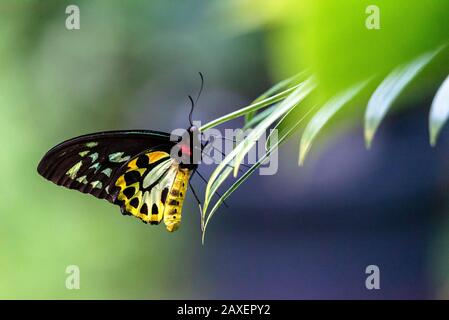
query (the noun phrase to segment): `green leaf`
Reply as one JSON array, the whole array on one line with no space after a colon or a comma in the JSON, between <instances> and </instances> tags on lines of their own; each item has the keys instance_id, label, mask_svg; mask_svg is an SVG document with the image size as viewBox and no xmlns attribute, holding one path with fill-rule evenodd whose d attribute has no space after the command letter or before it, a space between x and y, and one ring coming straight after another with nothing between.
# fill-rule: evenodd
<instances>
[{"instance_id":1,"label":"green leaf","mask_svg":"<svg viewBox=\"0 0 449 320\"><path fill-rule=\"evenodd\" d=\"M265 150L270 149L272 142L273 134L277 131L278 136L283 134L283 132L289 132L292 126L296 125L297 119L301 119L310 114L312 110L314 110L316 106L313 106L312 108L302 105L303 101L301 104L298 104L287 112L277 123L270 132L266 140L265 145Z\"/></svg>"},{"instance_id":2,"label":"green leaf","mask_svg":"<svg viewBox=\"0 0 449 320\"><path fill-rule=\"evenodd\" d=\"M224 169L213 183L211 187L212 193L212 195L216 192L218 188L219 188L232 172L233 168L229 166ZM203 232L205 225L204 220L207 213L207 209L211 200L210 197L208 201L206 198L204 205L203 206L201 218L201 224L203 227ZM225 195L222 195L217 201L217 202L221 201L220 203L221 205L224 201L223 196ZM223 201L220 200L223 199Z\"/></svg>"},{"instance_id":3,"label":"green leaf","mask_svg":"<svg viewBox=\"0 0 449 320\"><path fill-rule=\"evenodd\" d=\"M284 99L297 89L301 84L298 84L275 95L255 103L251 104L248 106L235 111L214 120L202 126L199 130L202 132L206 130L214 127L220 124L242 116L247 114L253 111L256 111L260 109L268 106L280 101Z\"/></svg>"},{"instance_id":4,"label":"green leaf","mask_svg":"<svg viewBox=\"0 0 449 320\"><path fill-rule=\"evenodd\" d=\"M296 104L296 105L286 112L273 128L269 134L266 140L265 145L265 150L268 150L272 140L273 134L281 128L283 128L286 124L286 122L289 122L292 117L293 113L294 110L303 107L299 104Z\"/></svg>"},{"instance_id":5,"label":"green leaf","mask_svg":"<svg viewBox=\"0 0 449 320\"><path fill-rule=\"evenodd\" d=\"M430 144L433 146L435 145L439 134L443 126L446 122L449 117L449 75L442 84L438 90L432 102L432 103L429 115Z\"/></svg>"},{"instance_id":6,"label":"green leaf","mask_svg":"<svg viewBox=\"0 0 449 320\"><path fill-rule=\"evenodd\" d=\"M269 107L252 117L248 122L246 122L243 128L244 130L253 127L259 123L269 115L276 109L277 105L277 104L274 105Z\"/></svg>"},{"instance_id":7,"label":"green leaf","mask_svg":"<svg viewBox=\"0 0 449 320\"><path fill-rule=\"evenodd\" d=\"M442 48L438 48L438 49L424 54L410 62L393 70L382 82L375 91L369 100L365 115L365 142L368 149L371 144L376 131L387 112L394 102L404 89L435 56Z\"/></svg>"},{"instance_id":8,"label":"green leaf","mask_svg":"<svg viewBox=\"0 0 449 320\"><path fill-rule=\"evenodd\" d=\"M207 226L211 219L218 209L231 194L258 169L263 162L269 157L271 153L283 143L296 129L299 125L305 118L313 109L312 107L303 117L298 120L291 126L289 130L284 131L280 136L279 134L279 139L272 144L272 145L264 155L248 170L234 183L225 192L216 202L210 211L205 222L202 223L203 227L202 242L204 244L205 237ZM228 167L225 171L229 171L228 176L232 170L232 169Z\"/></svg>"},{"instance_id":9,"label":"green leaf","mask_svg":"<svg viewBox=\"0 0 449 320\"><path fill-rule=\"evenodd\" d=\"M296 75L282 81L281 81L273 86L253 101L253 104L261 101L269 97L290 86L294 83L298 81L302 78L303 78L306 73L306 71L305 71ZM245 125L252 120L255 115L256 115L256 111L253 111L245 115Z\"/></svg>"},{"instance_id":10,"label":"green leaf","mask_svg":"<svg viewBox=\"0 0 449 320\"><path fill-rule=\"evenodd\" d=\"M300 144L299 161L299 165L303 165L306 156L315 138L320 131L325 125L337 112L360 92L367 84L369 81L368 79L357 84L343 92L337 95L328 101L313 117L306 127L301 138Z\"/></svg>"},{"instance_id":11,"label":"green leaf","mask_svg":"<svg viewBox=\"0 0 449 320\"><path fill-rule=\"evenodd\" d=\"M240 164L243 160L245 156L256 143L259 139L273 123L301 102L315 87L314 80L310 77L308 80L304 81L300 87L299 87L283 101L279 105L271 114L257 125L233 151L236 150L234 165L234 177L237 176Z\"/></svg>"},{"instance_id":12,"label":"green leaf","mask_svg":"<svg viewBox=\"0 0 449 320\"><path fill-rule=\"evenodd\" d=\"M297 125L298 119L302 122L307 117L316 109L317 105L307 108L303 108L300 103L292 109L286 114L282 117L270 133L266 141L265 146L265 150L269 150L276 141L272 139L275 130L277 130L277 136L283 136L287 133L291 135L293 128L298 128L299 126Z\"/></svg>"},{"instance_id":13,"label":"green leaf","mask_svg":"<svg viewBox=\"0 0 449 320\"><path fill-rule=\"evenodd\" d=\"M222 161L216 168L211 175L207 184L205 194L205 199L203 209L203 214L205 215L213 194L214 194L221 184L222 183L214 183L221 175L222 171L232 165L234 165L234 175L238 170L237 156L240 160L248 152L261 135L269 126L286 112L309 94L315 86L313 79L308 79L296 87L294 91L283 101L279 104L273 112L259 123L250 133L247 137L236 146ZM221 178L220 181L224 181Z\"/></svg>"}]
</instances>

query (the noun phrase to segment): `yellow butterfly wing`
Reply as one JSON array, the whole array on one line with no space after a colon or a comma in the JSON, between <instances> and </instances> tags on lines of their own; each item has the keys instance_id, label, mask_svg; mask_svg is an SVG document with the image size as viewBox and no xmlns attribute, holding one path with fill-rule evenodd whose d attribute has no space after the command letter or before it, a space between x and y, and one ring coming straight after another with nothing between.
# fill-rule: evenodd
<instances>
[{"instance_id":1,"label":"yellow butterfly wing","mask_svg":"<svg viewBox=\"0 0 449 320\"><path fill-rule=\"evenodd\" d=\"M178 163L166 152L162 151L147 151L127 163L125 171L119 176L115 182L115 186L119 188L115 203L120 205L123 214L133 215L146 223L155 224L159 224L163 219L168 231L172 232L178 229L181 221L182 207L187 189L188 182L191 176L192 170L180 167Z\"/></svg>"}]
</instances>

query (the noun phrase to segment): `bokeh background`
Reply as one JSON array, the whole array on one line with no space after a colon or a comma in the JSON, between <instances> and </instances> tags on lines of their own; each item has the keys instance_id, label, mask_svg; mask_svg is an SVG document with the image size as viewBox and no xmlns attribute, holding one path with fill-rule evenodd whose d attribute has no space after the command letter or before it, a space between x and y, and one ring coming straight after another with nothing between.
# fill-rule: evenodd
<instances>
[{"instance_id":1,"label":"bokeh background","mask_svg":"<svg viewBox=\"0 0 449 320\"><path fill-rule=\"evenodd\" d=\"M199 86L198 71L205 73L205 91L193 116L204 123L245 105L275 83L306 68L317 74L324 97L363 77L385 71L447 41L449 4L439 1L343 1L339 0L291 1L250 0L234 1L22 1L1 1L0 6L0 109L1 113L0 254L0 298L115 299L261 299L346 298L365 299L449 298L449 228L447 195L449 172L448 129L435 149L428 145L427 112L438 84L447 72L447 61L439 61L403 94L394 113L383 123L370 151L364 149L361 112L349 112L339 126L333 126L316 147L302 169L297 166L298 136L294 136L279 152L279 173L274 176L253 176L228 200L230 207L220 209L209 227L206 244L202 247L197 206L191 194L187 196L181 230L169 235L163 226L152 227L119 213L119 208L93 197L58 187L40 177L35 170L40 159L51 146L76 135L105 130L142 128L165 131L188 126L188 94L195 94ZM70 3L80 6L82 29L69 31L65 26L65 9ZM381 267L381 290L365 289L365 268L372 263ZM365 29L366 5L377 4L381 10L381 30ZM81 290L66 290L67 265L79 265L81 273ZM195 178L193 182L200 192L205 187ZM214 168L201 168L206 175ZM238 121L229 125L242 126Z\"/></svg>"}]
</instances>

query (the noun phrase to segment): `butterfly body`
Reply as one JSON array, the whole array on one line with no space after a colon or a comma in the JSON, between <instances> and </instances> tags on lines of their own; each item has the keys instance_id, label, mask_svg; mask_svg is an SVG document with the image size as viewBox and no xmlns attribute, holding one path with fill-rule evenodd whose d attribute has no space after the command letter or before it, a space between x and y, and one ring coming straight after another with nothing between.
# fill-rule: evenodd
<instances>
[{"instance_id":1,"label":"butterfly body","mask_svg":"<svg viewBox=\"0 0 449 320\"><path fill-rule=\"evenodd\" d=\"M176 231L179 227L181 221L181 217L182 207L184 201L188 183L191 175L193 171L189 169L185 168L180 168L177 173L174 182L170 191L167 196L166 205L164 212L164 222L166 226L166 229L170 232Z\"/></svg>"},{"instance_id":2,"label":"butterfly body","mask_svg":"<svg viewBox=\"0 0 449 320\"><path fill-rule=\"evenodd\" d=\"M163 220L168 231L172 232L179 228L181 217L182 207L190 177L198 166L193 161L193 142L197 137L197 128L191 128L186 133L188 140L161 132L145 130L135 131L111 131L82 136L64 142L51 149L43 158L38 166L38 172L45 178L59 185L93 195L98 198L103 198L112 203L120 206L121 212L125 215L131 215L141 219L144 223L158 224ZM178 147L180 158L174 158L172 153L173 147Z\"/></svg>"}]
</instances>

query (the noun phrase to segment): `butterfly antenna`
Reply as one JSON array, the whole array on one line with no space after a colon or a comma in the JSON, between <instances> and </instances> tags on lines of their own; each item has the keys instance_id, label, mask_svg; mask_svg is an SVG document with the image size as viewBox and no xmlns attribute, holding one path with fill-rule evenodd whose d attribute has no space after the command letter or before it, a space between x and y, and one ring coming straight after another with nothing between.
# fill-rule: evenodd
<instances>
[{"instance_id":1,"label":"butterfly antenna","mask_svg":"<svg viewBox=\"0 0 449 320\"><path fill-rule=\"evenodd\" d=\"M193 126L192 116L193 114L194 108L198 101L200 97L203 90L204 84L204 78L202 73L200 71L199 74L201 79L201 83L199 91L195 101L193 99L190 95L188 96L191 103L191 109L189 115L189 121L191 126Z\"/></svg>"},{"instance_id":2,"label":"butterfly antenna","mask_svg":"<svg viewBox=\"0 0 449 320\"><path fill-rule=\"evenodd\" d=\"M195 104L191 96L189 95L188 97L191 103L191 109L189 113L189 122L192 127L193 125L192 116L194 109Z\"/></svg>"},{"instance_id":3,"label":"butterfly antenna","mask_svg":"<svg viewBox=\"0 0 449 320\"><path fill-rule=\"evenodd\" d=\"M201 80L200 90L199 91L197 97L195 101L195 103L197 103L200 97L203 90L204 84L204 78L202 73L200 71L199 73Z\"/></svg>"}]
</instances>

